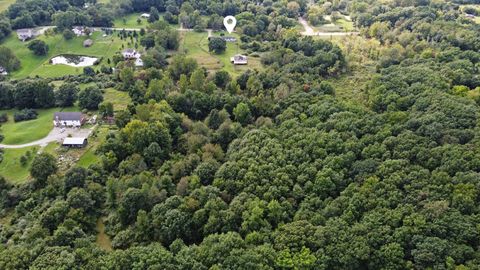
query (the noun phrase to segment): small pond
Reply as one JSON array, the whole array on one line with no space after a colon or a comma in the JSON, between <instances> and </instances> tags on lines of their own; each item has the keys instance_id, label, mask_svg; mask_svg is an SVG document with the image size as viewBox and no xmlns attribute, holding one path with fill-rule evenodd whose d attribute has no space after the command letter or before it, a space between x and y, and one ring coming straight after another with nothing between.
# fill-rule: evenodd
<instances>
[{"instance_id":1,"label":"small pond","mask_svg":"<svg viewBox=\"0 0 480 270\"><path fill-rule=\"evenodd\" d=\"M53 65L63 64L75 67L84 67L91 66L95 65L98 60L98 58L86 56L78 55L69 55L63 54L65 55L59 55L51 59L50 62Z\"/></svg>"}]
</instances>

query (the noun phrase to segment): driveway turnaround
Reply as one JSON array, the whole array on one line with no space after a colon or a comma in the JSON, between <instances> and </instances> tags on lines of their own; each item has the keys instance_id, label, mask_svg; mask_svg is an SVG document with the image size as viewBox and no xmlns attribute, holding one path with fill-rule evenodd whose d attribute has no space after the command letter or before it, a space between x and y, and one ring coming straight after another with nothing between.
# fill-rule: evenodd
<instances>
[{"instance_id":1,"label":"driveway turnaround","mask_svg":"<svg viewBox=\"0 0 480 270\"><path fill-rule=\"evenodd\" d=\"M34 146L39 146L43 147L47 145L51 142L62 142L64 138L69 137L84 137L88 137L93 130L94 127L88 129L70 128L60 128L54 127L50 133L46 137L39 140L24 144L14 145L10 145L0 144L0 148L10 149L14 149L27 147Z\"/></svg>"}]
</instances>

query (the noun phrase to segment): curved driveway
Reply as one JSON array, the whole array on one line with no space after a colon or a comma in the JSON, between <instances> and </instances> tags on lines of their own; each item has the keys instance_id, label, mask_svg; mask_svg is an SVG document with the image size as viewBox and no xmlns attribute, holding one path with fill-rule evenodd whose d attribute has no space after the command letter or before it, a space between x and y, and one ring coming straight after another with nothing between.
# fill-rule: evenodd
<instances>
[{"instance_id":1,"label":"curved driveway","mask_svg":"<svg viewBox=\"0 0 480 270\"><path fill-rule=\"evenodd\" d=\"M41 146L43 147L47 145L51 142L56 142L54 141L61 142L65 138L71 135L71 137L88 137L92 131L94 127L87 129L69 128L65 128L63 132L61 128L54 127L50 133L45 137L39 140L24 144L14 145L10 145L0 144L0 148L11 149L15 149L33 146Z\"/></svg>"}]
</instances>

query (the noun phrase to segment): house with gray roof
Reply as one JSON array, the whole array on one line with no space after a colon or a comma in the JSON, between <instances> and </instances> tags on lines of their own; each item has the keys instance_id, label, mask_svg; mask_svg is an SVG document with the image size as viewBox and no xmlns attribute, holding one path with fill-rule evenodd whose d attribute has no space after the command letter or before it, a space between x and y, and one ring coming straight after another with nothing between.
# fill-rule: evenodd
<instances>
[{"instance_id":1,"label":"house with gray roof","mask_svg":"<svg viewBox=\"0 0 480 270\"><path fill-rule=\"evenodd\" d=\"M23 42L25 42L25 41L36 37L37 35L38 37L38 32L34 29L30 28L27 28L23 29L17 29L16 32L19 39L20 40Z\"/></svg>"},{"instance_id":2,"label":"house with gray roof","mask_svg":"<svg viewBox=\"0 0 480 270\"><path fill-rule=\"evenodd\" d=\"M84 124L86 119L82 113L80 112L55 112L53 118L53 122L54 126L59 127L80 127Z\"/></svg>"}]
</instances>

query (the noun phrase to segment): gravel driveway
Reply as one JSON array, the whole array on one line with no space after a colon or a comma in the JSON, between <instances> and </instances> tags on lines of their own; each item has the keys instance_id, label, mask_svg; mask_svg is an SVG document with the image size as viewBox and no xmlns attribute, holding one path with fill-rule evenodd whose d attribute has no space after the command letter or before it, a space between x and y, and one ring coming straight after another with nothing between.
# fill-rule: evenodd
<instances>
[{"instance_id":1,"label":"gravel driveway","mask_svg":"<svg viewBox=\"0 0 480 270\"><path fill-rule=\"evenodd\" d=\"M46 137L36 141L24 144L14 145L10 145L0 144L0 148L12 149L17 148L22 148L32 146L40 146L44 147L51 142L62 142L64 138L68 137L70 134L72 138L73 137L88 137L93 130L94 127L88 129L68 128L63 129L61 128L54 127L50 133Z\"/></svg>"}]
</instances>

